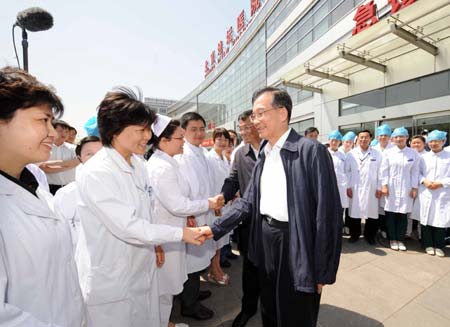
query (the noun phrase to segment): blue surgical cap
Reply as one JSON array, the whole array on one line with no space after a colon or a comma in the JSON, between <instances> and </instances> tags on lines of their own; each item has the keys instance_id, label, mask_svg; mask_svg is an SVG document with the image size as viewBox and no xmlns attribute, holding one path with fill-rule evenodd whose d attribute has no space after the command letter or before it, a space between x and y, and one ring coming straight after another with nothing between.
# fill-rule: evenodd
<instances>
[{"instance_id":1,"label":"blue surgical cap","mask_svg":"<svg viewBox=\"0 0 450 327\"><path fill-rule=\"evenodd\" d=\"M394 130L391 136L393 138L399 136L401 136L408 137L409 135L408 131L404 127L400 127L395 129Z\"/></svg>"},{"instance_id":2,"label":"blue surgical cap","mask_svg":"<svg viewBox=\"0 0 450 327\"><path fill-rule=\"evenodd\" d=\"M352 131L347 132L344 136L343 135L342 141L346 141L349 140L354 141L356 137L356 134Z\"/></svg>"},{"instance_id":3,"label":"blue surgical cap","mask_svg":"<svg viewBox=\"0 0 450 327\"><path fill-rule=\"evenodd\" d=\"M377 139L373 139L370 144L371 146L375 146L378 145L379 141Z\"/></svg>"},{"instance_id":4,"label":"blue surgical cap","mask_svg":"<svg viewBox=\"0 0 450 327\"><path fill-rule=\"evenodd\" d=\"M342 135L338 130L335 130L331 131L328 135L328 140L335 139L341 141L342 139Z\"/></svg>"},{"instance_id":5,"label":"blue surgical cap","mask_svg":"<svg viewBox=\"0 0 450 327\"><path fill-rule=\"evenodd\" d=\"M388 124L384 124L378 127L377 126L376 133L376 137L384 135L391 136L391 129L389 125Z\"/></svg>"},{"instance_id":6,"label":"blue surgical cap","mask_svg":"<svg viewBox=\"0 0 450 327\"><path fill-rule=\"evenodd\" d=\"M434 141L439 141L446 140L446 137L447 133L443 131L435 130L432 131L432 132L428 134L427 141L427 142Z\"/></svg>"},{"instance_id":7,"label":"blue surgical cap","mask_svg":"<svg viewBox=\"0 0 450 327\"><path fill-rule=\"evenodd\" d=\"M95 136L99 137L99 132L97 124L97 116L93 116L85 123L84 128L86 131L88 136Z\"/></svg>"}]
</instances>

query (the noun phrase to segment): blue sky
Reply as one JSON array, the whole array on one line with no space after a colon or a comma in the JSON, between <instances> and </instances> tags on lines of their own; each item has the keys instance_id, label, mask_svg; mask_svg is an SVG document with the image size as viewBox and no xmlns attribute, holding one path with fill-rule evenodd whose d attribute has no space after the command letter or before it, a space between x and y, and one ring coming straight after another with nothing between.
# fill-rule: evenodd
<instances>
[{"instance_id":1,"label":"blue sky","mask_svg":"<svg viewBox=\"0 0 450 327\"><path fill-rule=\"evenodd\" d=\"M51 30L33 33L29 31L29 69L38 79L55 87L66 107L65 119L79 130L87 119L94 114L97 106L106 92L116 85L139 86L143 91L145 96L180 99L203 81L204 63L212 51L216 49L219 39L225 42L227 28L232 25L235 30L237 16L243 8L249 18L250 0L175 0L169 1L145 0L130 0L126 1L110 0L81 0L75 1L41 0L4 0L0 12L0 66L16 65L12 41L11 31L17 12L30 7L37 6L47 10L54 16L54 25ZM22 65L21 32L16 28L16 45Z\"/></svg>"}]
</instances>

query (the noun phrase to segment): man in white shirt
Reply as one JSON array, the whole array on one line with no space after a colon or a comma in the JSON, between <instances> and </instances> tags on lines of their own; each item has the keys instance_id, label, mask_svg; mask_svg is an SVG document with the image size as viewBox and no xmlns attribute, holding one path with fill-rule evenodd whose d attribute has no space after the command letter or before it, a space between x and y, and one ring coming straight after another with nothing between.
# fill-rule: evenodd
<instances>
[{"instance_id":1,"label":"man in white shirt","mask_svg":"<svg viewBox=\"0 0 450 327\"><path fill-rule=\"evenodd\" d=\"M184 114L181 118L181 126L185 132L185 142L183 148L183 154L174 157L178 162L181 172L188 182L191 192L190 196L192 200L206 199L212 196L212 184L213 176L208 163L205 150L201 145L205 138L206 134L205 130L206 124L202 116L195 112L190 112ZM205 320L213 318L214 312L200 303L201 300L212 295L209 291L200 292L200 273L210 265L210 261L216 252L215 245L209 241L201 246L192 247L188 245L186 249L186 260L188 279L184 284L184 288L181 294L181 315L200 320ZM196 225L201 226L206 225L209 221L210 211L205 214L188 219L188 225L192 227Z\"/></svg>"},{"instance_id":2,"label":"man in white shirt","mask_svg":"<svg viewBox=\"0 0 450 327\"><path fill-rule=\"evenodd\" d=\"M286 91L271 87L267 87L255 92L252 99L253 109L251 119L261 138L267 140L253 171L250 183L243 197L236 200L231 209L215 222L211 228L204 228L204 234L219 239L242 221L250 222L249 258L258 268L261 284L261 310L263 326L281 326L316 327L320 303L320 296L323 285L334 283L339 262L341 246L342 220L342 209L332 159L325 146L316 141L299 135L288 126L292 110L292 100Z\"/></svg>"},{"instance_id":3,"label":"man in white shirt","mask_svg":"<svg viewBox=\"0 0 450 327\"><path fill-rule=\"evenodd\" d=\"M46 174L49 185L50 192L54 195L58 189L74 181L75 179L75 168L80 162L75 153L75 146L66 142L68 135L70 125L61 120L56 120L52 123L57 133L57 135L53 144L49 161L41 163L39 166Z\"/></svg>"}]
</instances>

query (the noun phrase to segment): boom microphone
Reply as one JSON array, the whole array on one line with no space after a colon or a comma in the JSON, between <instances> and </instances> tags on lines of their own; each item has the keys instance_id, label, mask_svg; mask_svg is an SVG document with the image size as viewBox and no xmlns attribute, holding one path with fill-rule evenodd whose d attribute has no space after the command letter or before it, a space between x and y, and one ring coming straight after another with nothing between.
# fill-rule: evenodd
<instances>
[{"instance_id":1,"label":"boom microphone","mask_svg":"<svg viewBox=\"0 0 450 327\"><path fill-rule=\"evenodd\" d=\"M22 11L17 14L17 19L16 24L22 28L32 32L42 31L50 29L53 25L53 18L51 14L45 10L41 8L37 7L33 7Z\"/></svg>"}]
</instances>

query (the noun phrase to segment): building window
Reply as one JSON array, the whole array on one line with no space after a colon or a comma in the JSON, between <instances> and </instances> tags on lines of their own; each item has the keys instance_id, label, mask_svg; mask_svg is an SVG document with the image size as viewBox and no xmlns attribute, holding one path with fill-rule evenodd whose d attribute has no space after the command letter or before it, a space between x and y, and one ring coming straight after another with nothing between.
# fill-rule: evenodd
<instances>
[{"instance_id":1,"label":"building window","mask_svg":"<svg viewBox=\"0 0 450 327\"><path fill-rule=\"evenodd\" d=\"M276 72L294 57L303 51L324 34L337 22L343 17L353 10L357 6L364 0L320 0L300 19L286 35L282 37L278 43L267 53L267 72L269 76ZM269 18L266 23L267 35L270 36L272 31L272 23ZM274 14L283 1L282 1L272 15Z\"/></svg>"},{"instance_id":2,"label":"building window","mask_svg":"<svg viewBox=\"0 0 450 327\"><path fill-rule=\"evenodd\" d=\"M370 91L339 100L339 115L343 116L394 106L443 96L450 95L450 70L441 72L393 85L383 88Z\"/></svg>"},{"instance_id":3,"label":"building window","mask_svg":"<svg viewBox=\"0 0 450 327\"><path fill-rule=\"evenodd\" d=\"M310 127L313 127L314 125L314 118L310 118L305 120L299 121L289 124L289 126L295 130L295 131L301 135L304 135L305 130Z\"/></svg>"}]
</instances>

